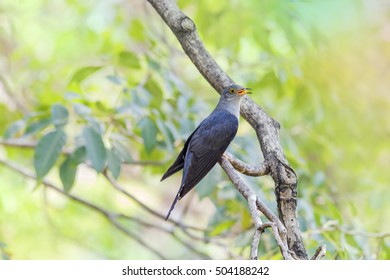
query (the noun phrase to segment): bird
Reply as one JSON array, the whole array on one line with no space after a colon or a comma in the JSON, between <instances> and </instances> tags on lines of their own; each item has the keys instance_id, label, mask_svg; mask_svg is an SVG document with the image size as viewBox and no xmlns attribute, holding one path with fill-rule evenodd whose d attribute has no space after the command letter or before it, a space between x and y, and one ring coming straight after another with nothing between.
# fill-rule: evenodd
<instances>
[{"instance_id":1,"label":"bird","mask_svg":"<svg viewBox=\"0 0 390 280\"><path fill-rule=\"evenodd\" d=\"M181 184L165 219L168 219L178 200L182 198L197 185L218 162L237 133L239 120L240 106L243 96L247 94L251 94L250 88L245 88L236 84L233 84L224 88L220 96L218 104L208 117L203 120L191 134L186 141L183 148L173 163L162 177L161 182L182 169L183 169Z\"/></svg>"}]
</instances>

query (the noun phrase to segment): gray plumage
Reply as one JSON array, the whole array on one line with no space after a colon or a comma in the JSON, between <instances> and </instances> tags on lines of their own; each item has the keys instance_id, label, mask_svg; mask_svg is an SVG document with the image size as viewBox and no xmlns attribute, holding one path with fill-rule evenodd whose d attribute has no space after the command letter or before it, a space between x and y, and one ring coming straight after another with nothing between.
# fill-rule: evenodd
<instances>
[{"instance_id":1,"label":"gray plumage","mask_svg":"<svg viewBox=\"0 0 390 280\"><path fill-rule=\"evenodd\" d=\"M172 175L183 168L183 174L181 184L178 192L174 200L166 217L167 220L177 201L186 195L190 190L194 188L215 165L219 160L235 136L238 128L238 122L241 99L250 89L235 85L231 85L223 90L219 101L216 107L210 115L202 121L192 134L187 139L182 150L175 161L162 177L161 181Z\"/></svg>"}]
</instances>

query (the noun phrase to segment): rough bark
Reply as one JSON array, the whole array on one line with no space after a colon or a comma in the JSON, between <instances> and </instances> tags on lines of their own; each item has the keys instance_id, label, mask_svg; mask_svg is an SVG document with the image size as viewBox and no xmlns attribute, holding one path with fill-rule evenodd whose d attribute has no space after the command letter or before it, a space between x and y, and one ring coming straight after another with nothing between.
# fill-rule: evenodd
<instances>
[{"instance_id":1,"label":"rough bark","mask_svg":"<svg viewBox=\"0 0 390 280\"><path fill-rule=\"evenodd\" d=\"M248 97L245 97L242 103L240 112L243 117L253 128L256 132L265 161L264 164L269 168L270 174L275 183L275 192L278 206L279 216L287 231L287 239L289 250L293 252L295 258L300 259L309 259L302 240L296 212L297 202L297 176L289 164L284 154L283 149L280 143L278 132L280 128L280 124L273 119L260 107ZM219 94L224 87L234 83L232 79L222 70L204 46L197 32L194 22L179 9L175 0L148 0L177 38L185 52L192 62L203 76Z\"/></svg>"}]
</instances>

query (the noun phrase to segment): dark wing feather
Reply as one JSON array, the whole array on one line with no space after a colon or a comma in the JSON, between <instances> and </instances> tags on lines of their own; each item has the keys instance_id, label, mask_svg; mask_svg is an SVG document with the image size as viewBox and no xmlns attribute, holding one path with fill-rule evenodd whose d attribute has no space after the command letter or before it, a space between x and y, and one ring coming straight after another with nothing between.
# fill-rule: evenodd
<instances>
[{"instance_id":1,"label":"dark wing feather","mask_svg":"<svg viewBox=\"0 0 390 280\"><path fill-rule=\"evenodd\" d=\"M199 127L195 129L195 130L188 138L185 143L183 148L176 159L174 163L170 166L166 172L162 177L160 181L162 181L179 171L184 167L184 164L187 150L189 143L192 138L192 137Z\"/></svg>"},{"instance_id":2,"label":"dark wing feather","mask_svg":"<svg viewBox=\"0 0 390 280\"><path fill-rule=\"evenodd\" d=\"M212 169L219 160L236 134L238 126L238 119L233 115L224 110L211 115L202 122L194 133L193 133L188 145L184 160L184 171L181 186L174 200L167 216L168 218L177 201L186 195L190 190L194 188L197 183L204 178L207 173Z\"/></svg>"}]
</instances>

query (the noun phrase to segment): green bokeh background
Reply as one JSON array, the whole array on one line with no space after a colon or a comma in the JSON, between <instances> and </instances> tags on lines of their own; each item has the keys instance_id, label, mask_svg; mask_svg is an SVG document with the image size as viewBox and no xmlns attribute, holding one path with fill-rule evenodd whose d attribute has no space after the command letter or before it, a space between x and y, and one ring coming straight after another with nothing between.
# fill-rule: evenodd
<instances>
[{"instance_id":1,"label":"green bokeh background","mask_svg":"<svg viewBox=\"0 0 390 280\"><path fill-rule=\"evenodd\" d=\"M390 4L386 1L357 0L353 1L270 1L199 1L179 0L178 4L194 21L207 49L226 72L238 83L252 88L254 93L251 97L282 125L280 137L287 157L299 177L299 194L298 211L305 244L311 256L320 244L328 245L328 259L390 259L389 237L375 238L374 234L389 232L390 202ZM15 1L3 0L0 4L0 132L10 140L37 141L47 132L49 128L27 136L24 129L32 119L47 117L53 104L59 103L69 109L69 122L65 128L68 138L66 148L74 148L85 121L74 105L89 111L95 124L102 126L102 137L107 148L115 137L125 143L133 161L158 161L161 165L124 165L118 180L126 189L146 204L164 214L177 190L181 176L160 183L159 178L176 156L187 136L215 105L219 98L183 53L176 39L148 3L141 0L108 0L104 1L42 0ZM3 258L20 259L156 259L156 255L115 229L109 222L91 210L43 187L0 164L0 250ZM220 236L229 251L244 258L248 256L252 229L246 205L217 166L199 186L197 193L180 202L173 216L190 224L209 229L211 236ZM152 217L112 188L102 176L84 165L80 167L71 193L105 208L132 215L163 227L173 229L163 221ZM125 227L141 236L169 258L180 259L200 258L194 252L177 243L170 235L135 223L123 222ZM248 124L242 119L239 132L229 150L248 163L259 164L261 160L260 151L255 135ZM0 158L10 162L16 162L33 172L33 150L0 144ZM273 182L268 178L245 178L252 188L275 210ZM229 258L221 248L186 238L188 242L212 258ZM281 259L270 233L265 233L259 257ZM63 159L59 159L47 178L61 188L58 169ZM152 136L150 153L145 148L145 130ZM10 131L12 124L21 120L20 127ZM146 126L142 119L148 119L153 124ZM189 211L181 215L187 206Z\"/></svg>"}]
</instances>

